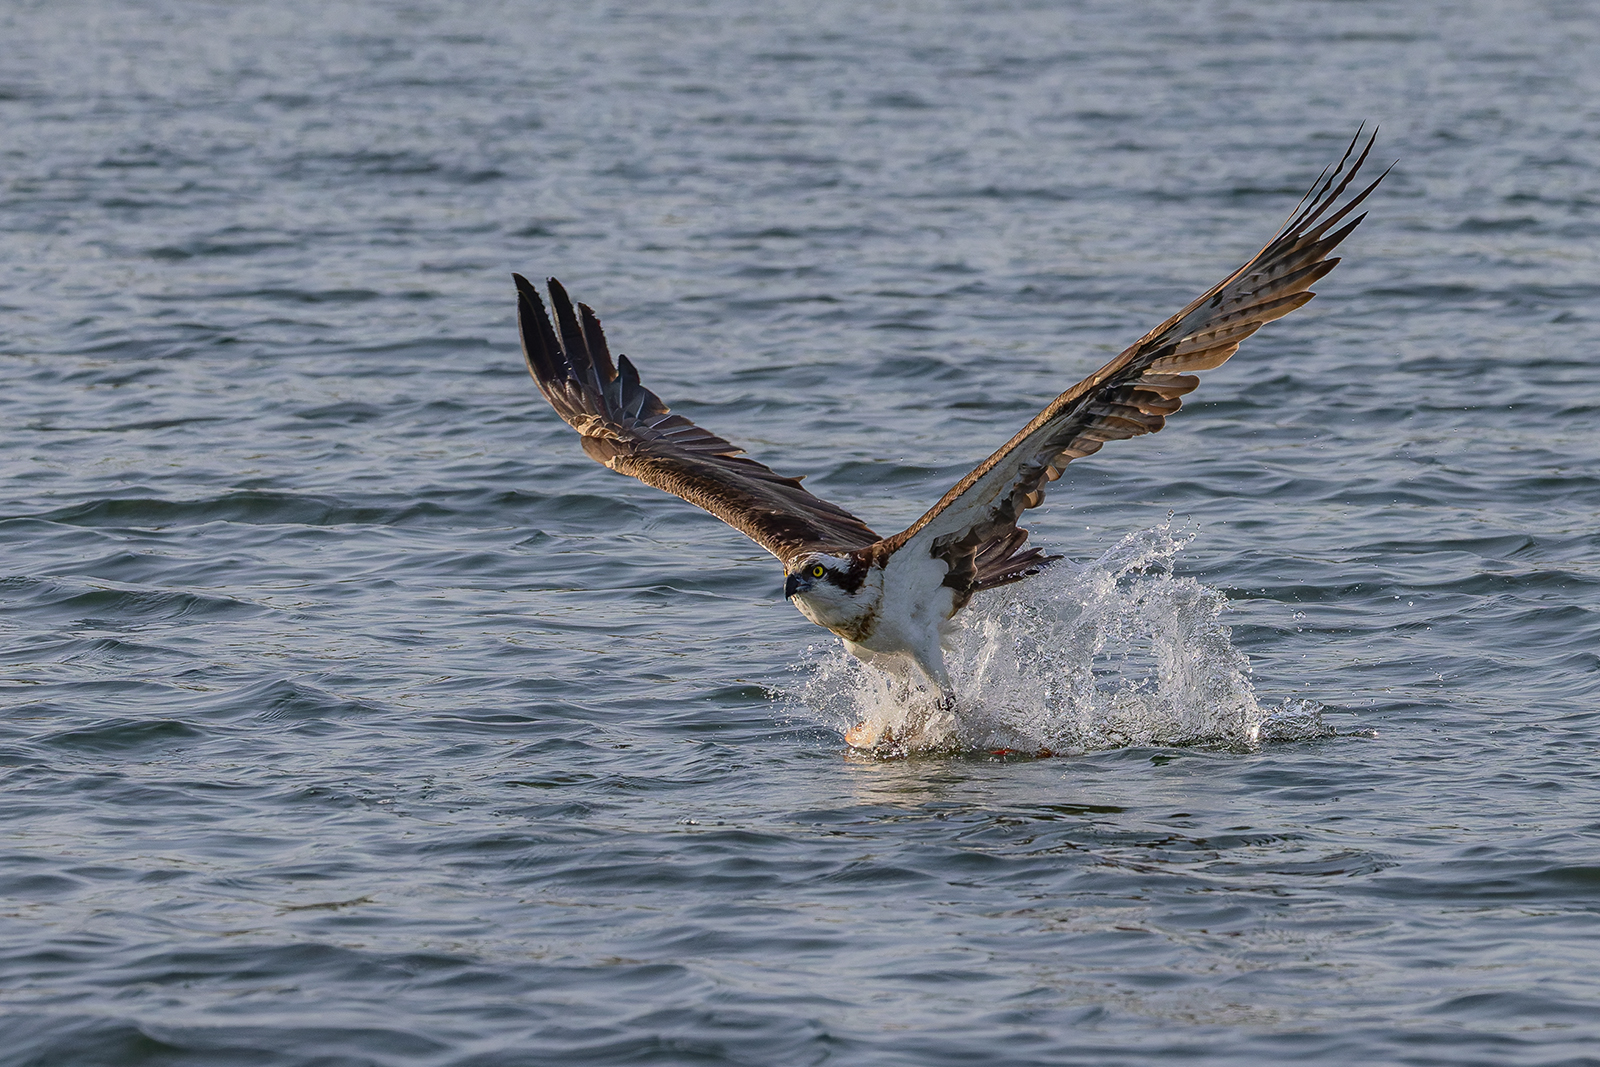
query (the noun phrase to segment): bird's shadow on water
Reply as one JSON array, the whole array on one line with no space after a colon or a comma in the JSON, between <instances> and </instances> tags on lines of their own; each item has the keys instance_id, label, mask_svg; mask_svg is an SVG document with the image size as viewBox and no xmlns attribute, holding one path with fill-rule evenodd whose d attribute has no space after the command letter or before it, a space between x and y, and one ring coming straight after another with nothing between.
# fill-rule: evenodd
<instances>
[{"instance_id":1,"label":"bird's shadow on water","mask_svg":"<svg viewBox=\"0 0 1600 1067\"><path fill-rule=\"evenodd\" d=\"M1251 752L1265 742L1305 740L1335 736L1316 702L1302 699L1265 707L1256 699L1248 661L1219 617L1228 603L1222 593L1173 572L1174 559L1193 536L1173 533L1170 522L1130 534L1096 560L1085 564L1058 563L1035 578L976 598L946 643L953 699L942 703L933 694L851 657L837 646L818 646L796 670L796 681L777 695L801 717L866 740L858 751L867 758L945 757L1032 758L1128 747L1197 747Z\"/></svg>"}]
</instances>

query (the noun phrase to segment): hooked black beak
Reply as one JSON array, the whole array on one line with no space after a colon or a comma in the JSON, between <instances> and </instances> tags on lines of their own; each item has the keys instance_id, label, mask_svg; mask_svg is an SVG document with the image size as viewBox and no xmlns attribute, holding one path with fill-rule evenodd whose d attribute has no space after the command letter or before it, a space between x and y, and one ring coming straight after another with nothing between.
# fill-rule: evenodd
<instances>
[{"instance_id":1,"label":"hooked black beak","mask_svg":"<svg viewBox=\"0 0 1600 1067\"><path fill-rule=\"evenodd\" d=\"M784 595L786 599L792 598L797 592L801 592L810 588L810 583L800 574L791 574L786 576L784 588Z\"/></svg>"}]
</instances>

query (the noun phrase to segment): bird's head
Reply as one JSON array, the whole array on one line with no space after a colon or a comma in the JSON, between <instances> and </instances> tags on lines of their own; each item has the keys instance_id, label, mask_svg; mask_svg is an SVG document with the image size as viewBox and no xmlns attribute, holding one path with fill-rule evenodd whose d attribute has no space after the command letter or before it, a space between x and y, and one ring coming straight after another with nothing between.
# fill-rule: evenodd
<instances>
[{"instance_id":1,"label":"bird's head","mask_svg":"<svg viewBox=\"0 0 1600 1067\"><path fill-rule=\"evenodd\" d=\"M818 588L822 586L830 586L841 589L849 572L849 561L820 553L811 553L795 562L786 573L784 592L786 598L805 596L816 591L823 596L827 596L827 590Z\"/></svg>"},{"instance_id":2,"label":"bird's head","mask_svg":"<svg viewBox=\"0 0 1600 1067\"><path fill-rule=\"evenodd\" d=\"M809 553L793 561L786 570L785 596L792 599L796 597L825 600L837 598L848 599L860 592L869 569L868 561L850 553L834 554L819 551Z\"/></svg>"},{"instance_id":3,"label":"bird's head","mask_svg":"<svg viewBox=\"0 0 1600 1067\"><path fill-rule=\"evenodd\" d=\"M868 625L876 610L876 596L868 589L871 570L866 561L848 555L838 556L818 552L808 554L794 561L787 569L784 592L802 614L812 621L852 640L857 638L862 627Z\"/></svg>"}]
</instances>

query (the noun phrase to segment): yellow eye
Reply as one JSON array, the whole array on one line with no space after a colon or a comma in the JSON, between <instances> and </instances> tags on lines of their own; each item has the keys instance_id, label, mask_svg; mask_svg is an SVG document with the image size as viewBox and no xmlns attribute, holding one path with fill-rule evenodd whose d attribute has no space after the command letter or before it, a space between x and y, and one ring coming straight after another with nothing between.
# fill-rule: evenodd
<instances>
[{"instance_id":1,"label":"yellow eye","mask_svg":"<svg viewBox=\"0 0 1600 1067\"><path fill-rule=\"evenodd\" d=\"M824 566L820 564L815 564L809 571L810 576L814 578L822 578L826 572Z\"/></svg>"}]
</instances>

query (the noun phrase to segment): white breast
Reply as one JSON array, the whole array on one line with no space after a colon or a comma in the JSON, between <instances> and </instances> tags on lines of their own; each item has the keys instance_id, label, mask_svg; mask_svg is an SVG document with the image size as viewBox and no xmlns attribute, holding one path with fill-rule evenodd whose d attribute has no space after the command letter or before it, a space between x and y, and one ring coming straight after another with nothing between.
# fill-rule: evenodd
<instances>
[{"instance_id":1,"label":"white breast","mask_svg":"<svg viewBox=\"0 0 1600 1067\"><path fill-rule=\"evenodd\" d=\"M941 643L946 624L955 611L954 590L942 584L949 567L944 562L916 549L897 552L878 574L881 587L876 621L871 633L854 643L875 653L909 655L932 681L941 686L946 683Z\"/></svg>"}]
</instances>

